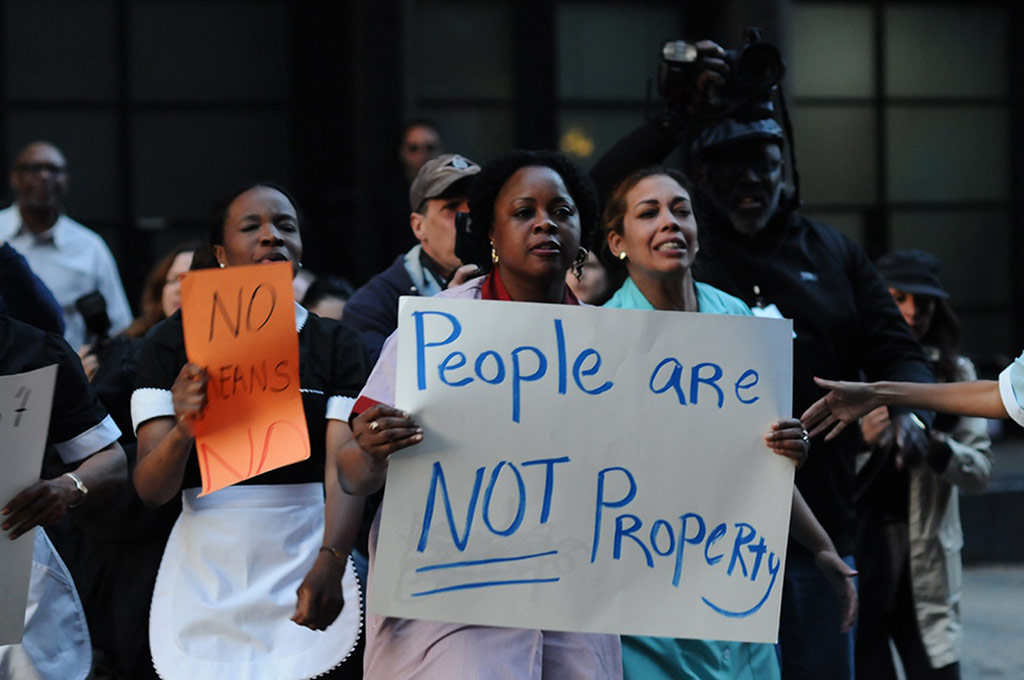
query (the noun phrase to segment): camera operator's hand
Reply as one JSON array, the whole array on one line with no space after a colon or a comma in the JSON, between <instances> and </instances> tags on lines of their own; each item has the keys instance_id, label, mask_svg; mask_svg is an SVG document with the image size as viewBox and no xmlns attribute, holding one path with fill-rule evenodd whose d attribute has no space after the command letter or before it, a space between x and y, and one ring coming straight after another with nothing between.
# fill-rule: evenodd
<instances>
[{"instance_id":1,"label":"camera operator's hand","mask_svg":"<svg viewBox=\"0 0 1024 680\"><path fill-rule=\"evenodd\" d=\"M721 46L710 40L703 40L696 43L700 71L696 81L696 87L702 98L706 98L708 85L713 84L717 86L723 86L726 82L725 77L729 74L730 68L728 64L724 59L725 51Z\"/></svg>"}]
</instances>

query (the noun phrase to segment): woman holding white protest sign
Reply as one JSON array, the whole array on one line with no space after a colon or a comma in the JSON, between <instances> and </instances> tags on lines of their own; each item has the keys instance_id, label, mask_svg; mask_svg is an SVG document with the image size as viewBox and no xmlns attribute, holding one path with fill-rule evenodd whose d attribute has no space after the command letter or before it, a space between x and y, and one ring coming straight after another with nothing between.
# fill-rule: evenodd
<instances>
[{"instance_id":1,"label":"woman holding white protest sign","mask_svg":"<svg viewBox=\"0 0 1024 680\"><path fill-rule=\"evenodd\" d=\"M183 508L163 556L150 615L150 640L155 668L164 679L301 678L358 675L358 669L342 665L356 644L361 618L359 590L348 554L359 525L363 503L340 490L332 460L352 434L347 423L352 402L366 375L365 351L357 333L340 323L315 316L295 304L299 357L298 372L311 456L204 495L195 443L195 427L207 404L207 386L215 387L204 368L187 362L181 313L177 312L150 332L139 363L138 378L132 398L133 420L138 433L138 464L133 477L141 499L156 506L182 492ZM297 268L302 249L299 215L293 200L281 187L259 183L232 194L214 214L210 231L211 248L220 267L283 262Z\"/></svg>"},{"instance_id":2,"label":"woman holding white protest sign","mask_svg":"<svg viewBox=\"0 0 1024 680\"><path fill-rule=\"evenodd\" d=\"M680 172L651 166L626 176L610 193L604 211L604 230L594 241L606 265L612 270L625 268L629 275L621 287L604 306L608 307L744 315L752 314L741 300L693 279L692 268L698 249L697 228L688 181ZM624 677L648 680L662 678L748 678L768 679L781 677L775 647L767 644L623 636ZM856 593L852 581L856 573L842 561L831 541L794 486L791 536L814 553L818 566L830 579L843 602L841 628L850 629L856 614ZM801 463L807 454L808 436L798 419L790 418L775 422L765 441L771 450Z\"/></svg>"},{"instance_id":3,"label":"woman holding white protest sign","mask_svg":"<svg viewBox=\"0 0 1024 680\"><path fill-rule=\"evenodd\" d=\"M580 248L581 238L596 222L597 200L588 179L564 156L550 152L513 151L491 161L476 177L470 193L470 226L459 233L458 253L463 262L478 264L487 274L438 295L442 297L564 304L580 304L565 283L565 274L574 263L582 264L587 252ZM556 680L609 680L622 677L619 636L480 626L368 615L364 671L367 679L493 677ZM390 454L423 441L423 430L405 413L394 408L397 348L397 336L392 334L384 346L380 357L353 410L353 440L346 446L339 461L339 477L349 493L370 494L384 486ZM371 580L373 576L380 516L375 518L370 540Z\"/></svg>"}]
</instances>

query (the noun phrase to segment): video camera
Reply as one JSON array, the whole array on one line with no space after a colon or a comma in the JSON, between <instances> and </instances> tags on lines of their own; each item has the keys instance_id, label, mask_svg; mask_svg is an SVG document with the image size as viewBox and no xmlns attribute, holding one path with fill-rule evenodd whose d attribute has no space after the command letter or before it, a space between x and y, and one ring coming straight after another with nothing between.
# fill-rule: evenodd
<instances>
[{"instance_id":1,"label":"video camera","mask_svg":"<svg viewBox=\"0 0 1024 680\"><path fill-rule=\"evenodd\" d=\"M75 306L85 322L87 336L93 339L94 353L97 348L106 344L109 340L109 333L111 325L107 312L107 307L105 299L99 291L93 291L75 300Z\"/></svg>"},{"instance_id":2,"label":"video camera","mask_svg":"<svg viewBox=\"0 0 1024 680\"><path fill-rule=\"evenodd\" d=\"M727 117L739 120L757 120L772 117L772 98L785 71L785 65L778 47L761 39L760 29L748 28L745 32L745 43L739 50L726 50L723 60L731 67L722 86L711 81L703 92L698 86L698 78L704 69L696 43L680 40L667 41L662 46L658 77L658 89L672 115L685 119L693 119L699 124Z\"/></svg>"}]
</instances>

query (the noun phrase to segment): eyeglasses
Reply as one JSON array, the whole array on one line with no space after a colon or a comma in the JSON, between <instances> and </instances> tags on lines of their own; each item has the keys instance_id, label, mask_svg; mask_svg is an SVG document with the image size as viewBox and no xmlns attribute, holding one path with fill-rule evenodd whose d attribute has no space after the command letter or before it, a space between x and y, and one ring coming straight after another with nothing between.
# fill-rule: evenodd
<instances>
[{"instance_id":1,"label":"eyeglasses","mask_svg":"<svg viewBox=\"0 0 1024 680\"><path fill-rule=\"evenodd\" d=\"M58 165L51 163L19 163L14 167L18 172L35 175L46 171L53 175L59 175L66 172L66 166Z\"/></svg>"}]
</instances>

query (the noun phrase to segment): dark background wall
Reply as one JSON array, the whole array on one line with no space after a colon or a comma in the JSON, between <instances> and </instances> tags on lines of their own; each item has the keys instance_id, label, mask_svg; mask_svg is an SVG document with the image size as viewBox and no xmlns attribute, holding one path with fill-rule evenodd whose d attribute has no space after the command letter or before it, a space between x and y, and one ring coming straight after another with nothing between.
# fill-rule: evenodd
<instances>
[{"instance_id":1,"label":"dark background wall","mask_svg":"<svg viewBox=\"0 0 1024 680\"><path fill-rule=\"evenodd\" d=\"M767 1L382 0L359 2L287 2L283 0L0 0L0 155L8 166L20 146L40 137L64 149L72 171L68 214L101 232L112 246L132 302L152 261L178 241L205 233L205 218L216 197L245 180L273 178L294 189L308 216L305 266L362 281L379 266L382 186L396 173L397 131L412 114L432 117L442 125L446 147L480 161L513 146L560 147L585 166L644 117L648 77L656 71L660 44L664 39L710 37L729 47L738 46L744 25L759 25L785 52L789 69L785 85L793 113L806 211L852 235L874 256L890 247L926 247L945 260L944 278L967 325L966 349L977 358L1016 354L1024 343L1023 229L1021 11L1015 3Z\"/></svg>"}]
</instances>

